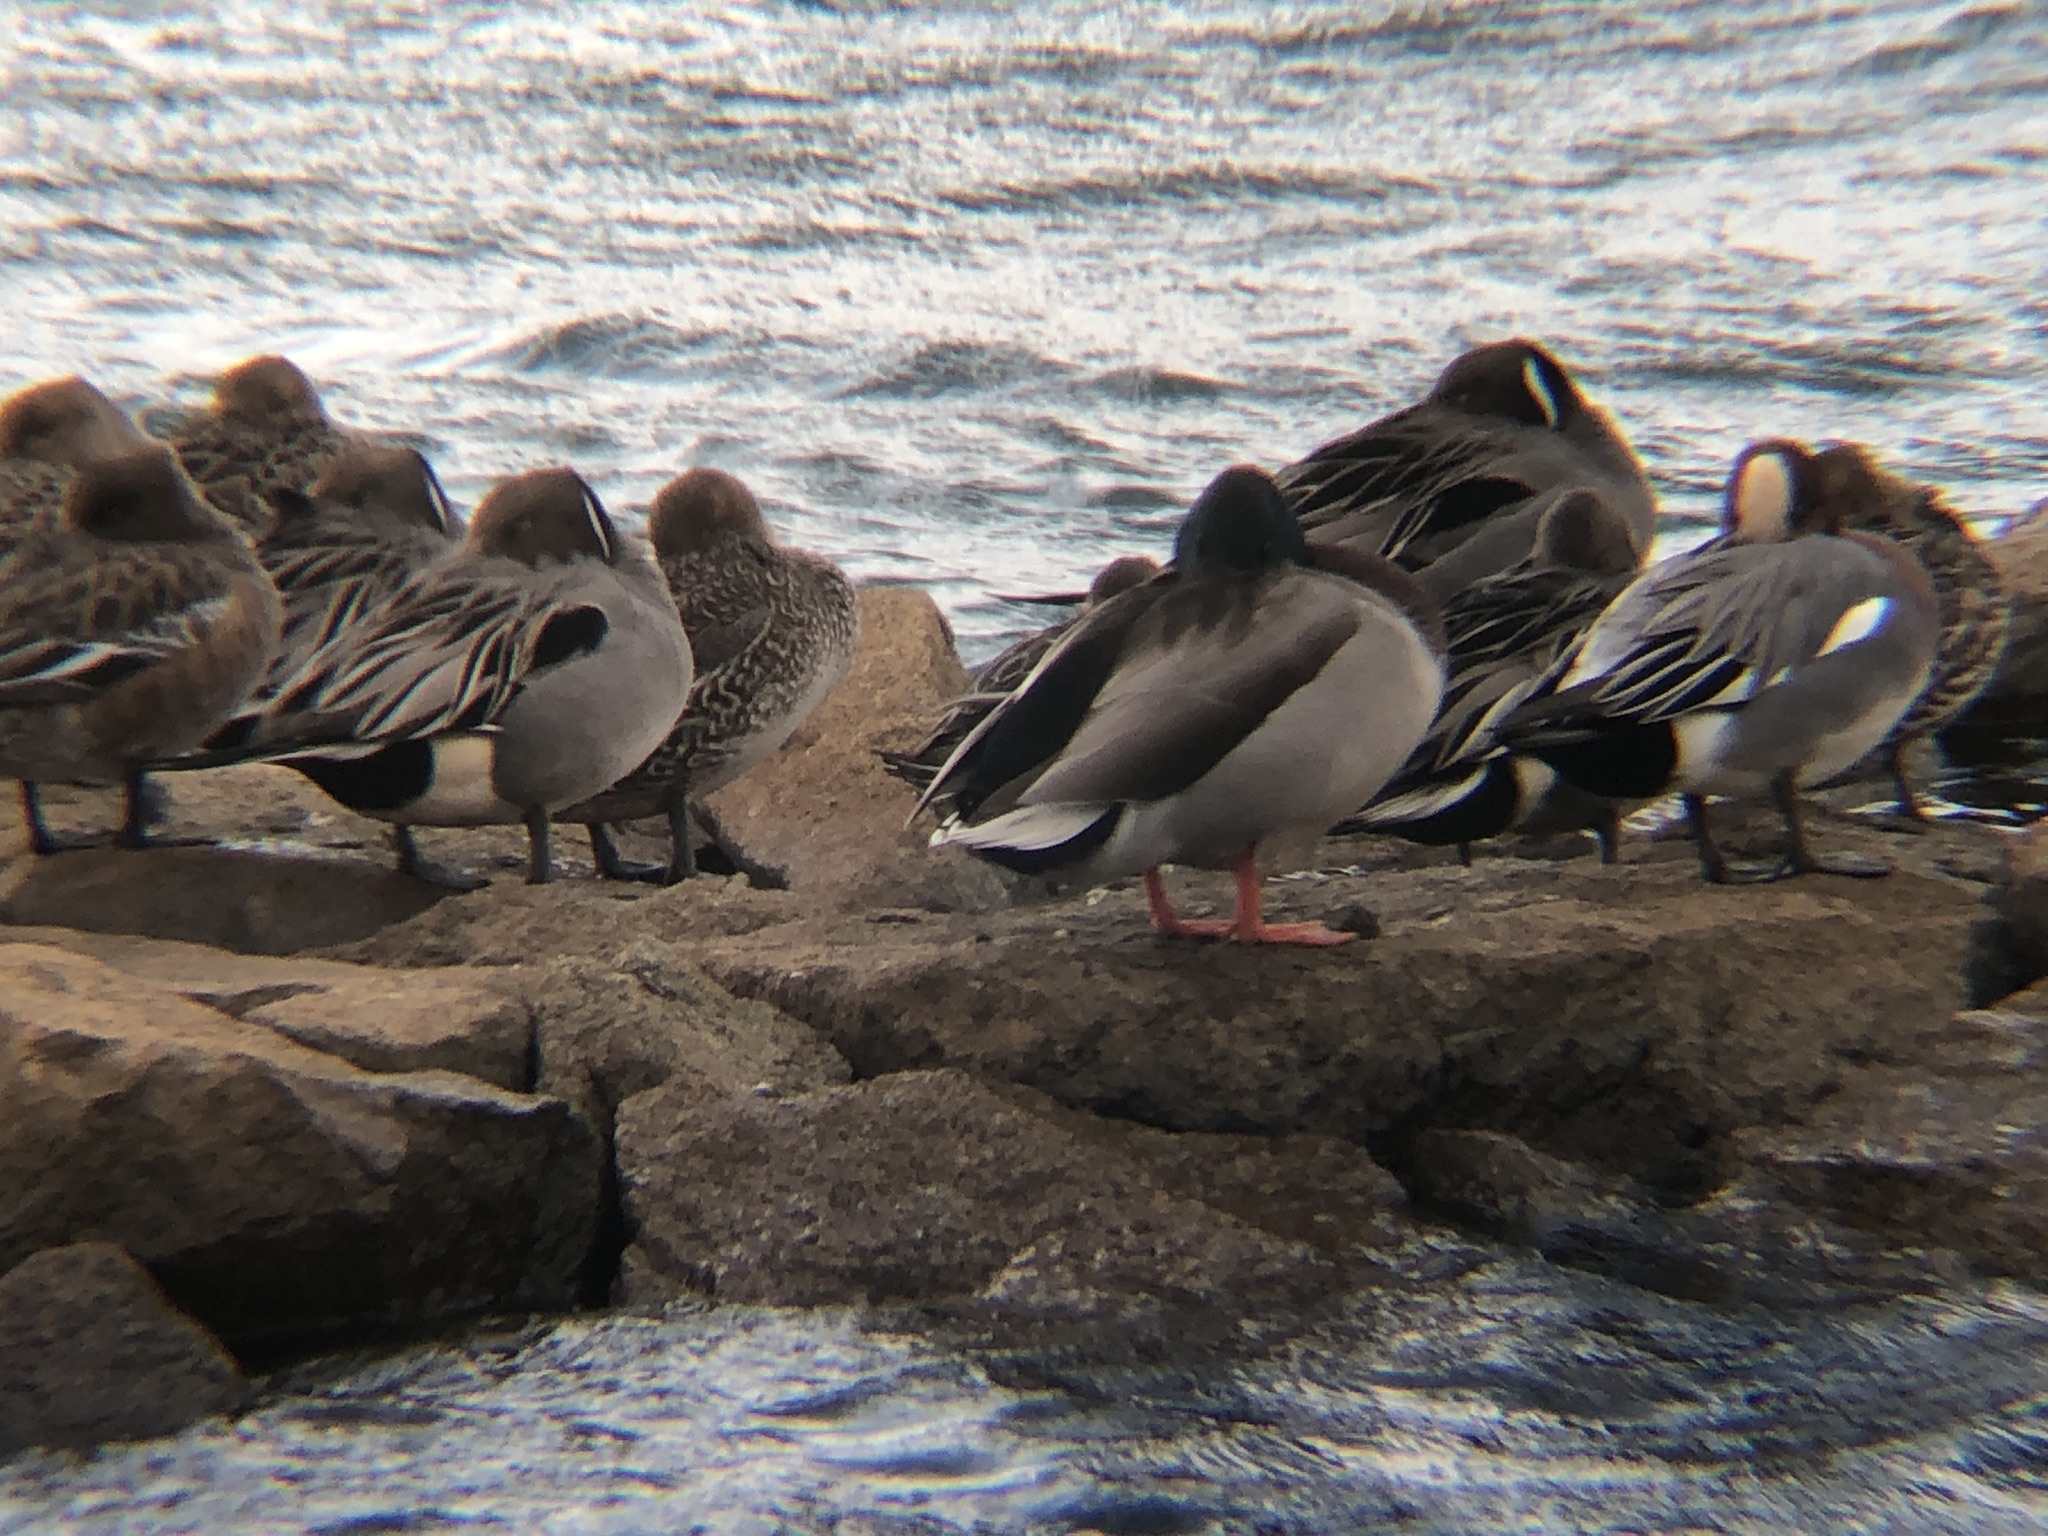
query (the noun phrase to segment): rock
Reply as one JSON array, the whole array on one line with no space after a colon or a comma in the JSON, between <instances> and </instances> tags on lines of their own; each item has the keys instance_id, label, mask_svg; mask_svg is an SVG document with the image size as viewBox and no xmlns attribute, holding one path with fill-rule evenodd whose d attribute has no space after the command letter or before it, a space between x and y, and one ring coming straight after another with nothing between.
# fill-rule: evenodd
<instances>
[{"instance_id":1,"label":"rock","mask_svg":"<svg viewBox=\"0 0 2048 1536\"><path fill-rule=\"evenodd\" d=\"M795 889L868 904L974 910L1007 903L1010 885L987 867L933 859L925 847L931 827L905 828L917 799L912 789L884 772L877 752L915 746L949 701L966 691L968 681L944 617L926 592L907 587L870 587L859 593L860 645L848 677L778 754L713 797L710 803L728 833L754 857L786 870Z\"/></svg>"},{"instance_id":2,"label":"rock","mask_svg":"<svg viewBox=\"0 0 2048 1536\"><path fill-rule=\"evenodd\" d=\"M1177 1130L1331 1135L1400 1157L1402 1142L1426 1126L1504 1130L1551 1154L1629 1173L1669 1197L1698 1198L1725 1180L1725 1138L1740 1126L1790 1122L1839 1086L1848 1063L1876 1055L1955 1010L1982 905L1969 883L1904 873L1879 883L1817 878L1731 890L1701 885L1688 846L1642 847L1621 867L1486 859L1470 871L1446 867L1273 884L1269 903L1284 916L1319 916L1369 898L1383 937L1331 951L1306 952L1160 940L1145 927L1141 894L1127 887L991 918L930 915L880 928L852 915L702 941L695 958L724 987L771 1003L822 1031L861 1077L943 1065L1036 1088L1064 1104Z\"/></svg>"},{"instance_id":3,"label":"rock","mask_svg":"<svg viewBox=\"0 0 2048 1536\"><path fill-rule=\"evenodd\" d=\"M1963 761L2006 761L2035 757L2048 715L2048 517L2039 516L2039 510L2014 524L2000 537L1985 541L1984 547L2004 577L2014 605L2006 650L1992 679L1970 708L1940 735L1941 746L1952 756Z\"/></svg>"},{"instance_id":4,"label":"rock","mask_svg":"<svg viewBox=\"0 0 2048 1536\"><path fill-rule=\"evenodd\" d=\"M236 1412L249 1401L250 1389L235 1362L203 1327L171 1306L149 1274L118 1246L104 1242L85 1242L36 1252L0 1278L0 1458L32 1446L82 1449L110 1440L140 1439L169 1434L203 1418Z\"/></svg>"},{"instance_id":5,"label":"rock","mask_svg":"<svg viewBox=\"0 0 2048 1536\"><path fill-rule=\"evenodd\" d=\"M1274 1180L1250 1145L1219 1138L1179 1156L1155 1144L1175 1138L1102 1126L1030 1094L942 1071L905 1073L796 1095L743 1094L711 1099L673 1084L629 1099L619 1109L617 1152L625 1204L635 1235L626 1271L633 1300L657 1299L690 1288L731 1301L782 1304L952 1302L1041 1318L1161 1319L1183 1312L1233 1315L1263 1303L1299 1302L1339 1280L1334 1230L1321 1249L1292 1235L1304 1223L1300 1190L1269 1213L1256 1210L1256 1192ZM1350 1243L1379 1241L1399 1191L1360 1152L1319 1146L1280 1149L1273 1162L1318 1168L1333 1180L1325 1195L1339 1222L1371 1210L1344 1233Z\"/></svg>"},{"instance_id":6,"label":"rock","mask_svg":"<svg viewBox=\"0 0 2048 1536\"><path fill-rule=\"evenodd\" d=\"M431 907L448 893L358 859L208 847L169 847L130 851L106 846L37 859L0 907L0 922L179 940L254 954L280 955L361 938Z\"/></svg>"},{"instance_id":7,"label":"rock","mask_svg":"<svg viewBox=\"0 0 2048 1536\"><path fill-rule=\"evenodd\" d=\"M1861 1071L1796 1127L1748 1132L1740 1140L1740 1152L1776 1195L1898 1247L1951 1249L1984 1274L2015 1277L2037 1285L2048 1279L2048 986L2011 998L2000 1008L1965 1012L1923 1038L1911 1055Z\"/></svg>"},{"instance_id":8,"label":"rock","mask_svg":"<svg viewBox=\"0 0 2048 1536\"><path fill-rule=\"evenodd\" d=\"M707 1098L756 1091L794 1093L845 1082L850 1074L844 1060L811 1029L764 1004L734 998L692 966L678 947L642 937L622 948L608 964L573 956L555 960L544 969L532 992L541 1092L561 1096L609 1135L617 1106L629 1097L672 1082Z\"/></svg>"},{"instance_id":9,"label":"rock","mask_svg":"<svg viewBox=\"0 0 2048 1536\"><path fill-rule=\"evenodd\" d=\"M374 1072L454 1070L516 1092L532 1089L533 1022L528 1004L508 978L448 971L402 972L313 959L248 956L194 944L55 928L20 928L4 934L11 942L45 944L87 955L138 979L155 982L234 1018L269 1028L299 1043Z\"/></svg>"},{"instance_id":10,"label":"rock","mask_svg":"<svg viewBox=\"0 0 2048 1536\"><path fill-rule=\"evenodd\" d=\"M561 1307L573 1303L597 1219L601 1150L593 1130L561 1100L512 1094L451 1072L371 1074L93 960L45 946L0 945L0 1266L11 1266L38 1249L95 1238L118 1242L148 1266L174 1302L214 1330L240 1355L303 1346L340 1332L408 1327L489 1308Z\"/></svg>"},{"instance_id":11,"label":"rock","mask_svg":"<svg viewBox=\"0 0 2048 1536\"><path fill-rule=\"evenodd\" d=\"M1996 920L1981 935L1973 970L1970 1001L1980 1005L1992 1003L2048 975L2048 835L2038 823L2011 836L2006 842L1999 880L1988 899Z\"/></svg>"},{"instance_id":12,"label":"rock","mask_svg":"<svg viewBox=\"0 0 2048 1536\"><path fill-rule=\"evenodd\" d=\"M1416 1137L1405 1169L1410 1187L1424 1208L1495 1236L1533 1247L1554 1262L1601 1273L1662 1294L1724 1306L1752 1304L1782 1309L1824 1307L1946 1289L1969 1282L1968 1273L1948 1255L1898 1252L1896 1246L1792 1208L1747 1184L1732 1184L1701 1203L1682 1208L1664 1207L1630 1181L1546 1155L1510 1135L1478 1130L1429 1130Z\"/></svg>"}]
</instances>

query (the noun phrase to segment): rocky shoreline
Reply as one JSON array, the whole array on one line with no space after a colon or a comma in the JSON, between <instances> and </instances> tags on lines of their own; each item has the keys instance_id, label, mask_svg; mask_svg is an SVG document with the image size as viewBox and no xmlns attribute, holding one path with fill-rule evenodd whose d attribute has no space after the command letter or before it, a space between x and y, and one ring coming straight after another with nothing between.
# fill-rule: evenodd
<instances>
[{"instance_id":1,"label":"rocky shoreline","mask_svg":"<svg viewBox=\"0 0 2048 1536\"><path fill-rule=\"evenodd\" d=\"M0 1452L153 1434L248 1402L246 1371L342 1343L399 1338L494 1313L718 1301L901 1306L990 1335L1140 1351L1242 1342L1248 1326L1363 1287L1424 1285L1473 1243L1511 1243L1683 1298L1803 1307L2048 1274L2048 866L2030 837L1963 821L1904 835L1845 812L1878 796L1857 784L1821 795L1815 835L1900 863L1882 883L1819 877L1759 889L1703 887L1688 844L1635 836L1610 868L1579 842L1486 849L1473 867L1390 842L1329 842L1320 872L1274 883L1277 914L1350 923L1375 937L1332 953L1291 953L1157 940L1131 887L1051 896L927 850L873 749L907 744L964 678L937 610L913 590L866 591L855 674L775 760L716 799L720 822L791 887L755 890L740 876L661 891L569 880L448 897L391 873L378 834L281 769L239 769L172 782L172 831L254 841L31 861L10 829L0 936ZM1978 734L2014 735L2048 692L2030 640L2048 595L2025 527L2005 549L2024 610L2008 673L1979 709ZM437 834L433 852L487 870L523 860L514 832ZM1228 902L1223 877L1175 874L1191 913ZM79 791L49 801L71 825L105 817L110 798ZM1730 815L1731 842L1773 829Z\"/></svg>"}]
</instances>

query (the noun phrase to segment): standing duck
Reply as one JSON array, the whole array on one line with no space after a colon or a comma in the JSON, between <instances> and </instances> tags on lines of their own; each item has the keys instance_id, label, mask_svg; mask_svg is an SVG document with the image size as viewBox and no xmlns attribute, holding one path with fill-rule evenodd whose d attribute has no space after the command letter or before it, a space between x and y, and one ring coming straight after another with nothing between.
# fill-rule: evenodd
<instances>
[{"instance_id":1,"label":"standing duck","mask_svg":"<svg viewBox=\"0 0 2048 1536\"><path fill-rule=\"evenodd\" d=\"M908 752L881 752L887 772L922 791L975 727L1025 680L1051 647L1082 617L1111 598L1147 582L1159 574L1161 567L1148 556L1123 556L1107 564L1096 574L1086 591L1071 599L1031 598L1031 602L1075 601L1082 611L1018 640L981 666L973 675L971 692L952 702L924 740Z\"/></svg>"},{"instance_id":2,"label":"standing duck","mask_svg":"<svg viewBox=\"0 0 2048 1536\"><path fill-rule=\"evenodd\" d=\"M1574 484L1593 489L1620 515L1637 550L1648 549L1653 535L1655 501L1638 461L1620 429L1585 397L1561 362L1536 342L1518 339L1472 348L1451 362L1423 400L1319 448L1275 477L1312 544L1339 543L1416 571L1463 550L1459 584L1520 562L1533 546L1540 510L1531 499Z\"/></svg>"},{"instance_id":3,"label":"standing duck","mask_svg":"<svg viewBox=\"0 0 2048 1536\"><path fill-rule=\"evenodd\" d=\"M24 531L0 563L0 772L19 778L32 847L41 854L63 847L42 820L36 781L112 780L126 787L126 818L116 841L134 848L146 843L142 782L144 764L193 747L222 721L255 683L276 642L281 612L277 595L239 531L200 498L167 450L148 448L87 463L69 479L57 515Z\"/></svg>"},{"instance_id":4,"label":"standing duck","mask_svg":"<svg viewBox=\"0 0 2048 1536\"><path fill-rule=\"evenodd\" d=\"M258 536L272 528L271 496L279 490L303 491L333 464L354 435L336 427L329 419L311 380L291 360L275 354L246 359L217 378L208 411L165 416L160 429L188 472L214 502Z\"/></svg>"},{"instance_id":5,"label":"standing duck","mask_svg":"<svg viewBox=\"0 0 2048 1536\"><path fill-rule=\"evenodd\" d=\"M1052 645L1022 684L982 720L938 771L920 805L948 799L953 808L931 840L934 847L958 846L1011 870L1097 881L1142 872L1152 926L1166 935L1227 936L1238 941L1329 945L1355 937L1314 923L1272 925L1263 921L1257 853L1266 844L1312 839L1341 815L1370 799L1412 753L1434 717L1443 682L1442 632L1432 604L1410 578L1378 558L1326 550L1319 558L1344 571L1319 569L1276 485L1265 473L1243 466L1224 471L1201 493L1179 530L1170 570L1093 608ZM1229 921L1194 922L1176 916L1159 873L1164 863L1235 869L1238 905Z\"/></svg>"},{"instance_id":6,"label":"standing duck","mask_svg":"<svg viewBox=\"0 0 2048 1536\"><path fill-rule=\"evenodd\" d=\"M859 637L852 584L831 561L775 543L753 494L735 476L701 467L671 480L657 495L649 513L649 536L690 641L696 671L686 706L665 740L640 765L603 793L559 813L557 820L586 823L599 870L608 877L679 881L695 872L688 802L733 782L776 751L846 675ZM671 857L665 869L630 865L620 858L605 824L658 814L668 818Z\"/></svg>"},{"instance_id":7,"label":"standing duck","mask_svg":"<svg viewBox=\"0 0 2048 1536\"><path fill-rule=\"evenodd\" d=\"M1959 517L1932 487L1910 483L1885 471L1861 445L1845 443L1825 447L1817 456L1822 496L1839 511L1844 528L1886 537L1912 553L1929 572L1939 604L1940 640L1930 681L1884 745L1900 813L1918 822L1926 818L1906 774L1904 756L1911 742L1932 736L1961 716L1989 683L2004 652L2011 620L2011 599L2000 572Z\"/></svg>"},{"instance_id":8,"label":"standing duck","mask_svg":"<svg viewBox=\"0 0 2048 1536\"><path fill-rule=\"evenodd\" d=\"M85 379L74 376L31 385L0 401L0 547L19 537L37 521L51 522L58 516L71 479L86 464L122 457L149 446L150 441L116 405Z\"/></svg>"},{"instance_id":9,"label":"standing duck","mask_svg":"<svg viewBox=\"0 0 2048 1536\"><path fill-rule=\"evenodd\" d=\"M302 674L311 658L350 628L364 624L423 571L455 550L460 532L444 490L424 456L408 448L350 442L306 492L279 489L270 496L276 520L257 546L258 557L280 593L285 608L281 638L261 685L246 706L206 743L214 753L243 744L261 725L281 687Z\"/></svg>"},{"instance_id":10,"label":"standing duck","mask_svg":"<svg viewBox=\"0 0 2048 1536\"><path fill-rule=\"evenodd\" d=\"M411 828L524 823L530 839L529 882L551 879L550 815L597 793L633 769L667 736L689 692L692 670L689 646L659 569L640 546L620 536L593 490L571 470L534 471L500 482L482 499L457 551L426 570L359 624L344 626L284 679L230 757L278 760L299 770L350 810L395 824L400 870L464 890L484 883L422 860Z\"/></svg>"},{"instance_id":11,"label":"standing duck","mask_svg":"<svg viewBox=\"0 0 2048 1536\"><path fill-rule=\"evenodd\" d=\"M1921 564L1890 540L1843 530L1814 457L1797 443L1773 439L1745 448L1728 479L1722 536L1700 550L1664 561L1630 583L1561 664L1554 688L1514 710L1497 732L1504 745L1540 757L1568 781L1590 793L1628 799L1681 791L1706 880L1717 884L1822 872L1868 877L1888 873L1891 866L1846 855L1824 860L1809 850L1801 817L1799 786L1841 773L1884 740L1922 692L1934 661L1939 630L1935 593ZM1705 796L1771 794L1786 824L1786 857L1778 866L1757 870L1731 867L1711 837Z\"/></svg>"},{"instance_id":12,"label":"standing duck","mask_svg":"<svg viewBox=\"0 0 2048 1536\"><path fill-rule=\"evenodd\" d=\"M1593 830L1604 862L1615 861L1619 813L1615 802L1575 790L1539 759L1510 752L1496 738L1498 723L1535 693L1557 658L1568 650L1638 573L1641 561L1626 520L1593 491L1575 486L1538 498L1538 531L1529 557L1505 570L1452 586L1461 550L1421 571L1416 580L1427 589L1440 582L1451 588L1440 593L1450 673L1438 719L1402 771L1370 805L1332 829L1335 834L1376 831L1428 846L1456 845L1468 864L1471 842L1516 830Z\"/></svg>"}]
</instances>

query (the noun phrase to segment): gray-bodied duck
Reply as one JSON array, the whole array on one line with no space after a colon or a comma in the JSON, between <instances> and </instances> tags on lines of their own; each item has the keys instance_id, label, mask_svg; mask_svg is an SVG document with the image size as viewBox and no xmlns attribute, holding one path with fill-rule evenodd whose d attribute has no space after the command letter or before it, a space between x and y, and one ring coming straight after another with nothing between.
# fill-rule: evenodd
<instances>
[{"instance_id":1,"label":"gray-bodied duck","mask_svg":"<svg viewBox=\"0 0 2048 1536\"><path fill-rule=\"evenodd\" d=\"M1332 829L1334 833L1379 832L1428 846L1456 845L1468 864L1472 842L1513 831L1592 830L1605 863L1615 861L1620 809L1614 801L1575 790L1540 759L1508 751L1497 739L1497 725L1537 691L1558 657L1568 650L1640 571L1641 560L1625 518L1594 492L1577 486L1540 497L1538 533L1530 555L1510 568L1453 586L1448 580L1459 553L1423 569L1416 580L1428 590L1434 578L1450 588L1439 593L1448 650L1449 678L1437 720L1416 753L1373 803Z\"/></svg>"},{"instance_id":2,"label":"gray-bodied duck","mask_svg":"<svg viewBox=\"0 0 2048 1536\"><path fill-rule=\"evenodd\" d=\"M951 702L925 739L910 751L885 751L879 754L887 771L921 792L981 720L1014 691L1065 633L1089 611L1121 593L1148 582L1160 573L1161 566L1149 556L1122 556L1103 566L1083 593L1012 600L1036 603L1071 603L1082 611L1017 640L975 671L970 692Z\"/></svg>"},{"instance_id":3,"label":"gray-bodied duck","mask_svg":"<svg viewBox=\"0 0 2048 1536\"><path fill-rule=\"evenodd\" d=\"M411 835L413 827L524 824L530 838L529 881L551 879L549 817L619 781L666 739L688 695L692 674L690 648L660 569L640 544L619 534L592 488L570 469L521 474L492 487L478 506L460 546L357 624L344 626L278 685L232 756L284 761L353 811L393 823L401 870L463 888L482 883L424 862Z\"/></svg>"},{"instance_id":4,"label":"gray-bodied duck","mask_svg":"<svg viewBox=\"0 0 2048 1536\"><path fill-rule=\"evenodd\" d=\"M88 463L69 478L56 519L37 521L0 560L0 773L19 778L33 847L44 854L61 846L42 821L36 781L121 781L127 790L127 813L118 841L129 847L145 844L142 774L146 763L196 746L238 706L258 678L277 641L280 601L241 532L201 498L167 450L149 448Z\"/></svg>"},{"instance_id":5,"label":"gray-bodied duck","mask_svg":"<svg viewBox=\"0 0 2048 1536\"><path fill-rule=\"evenodd\" d=\"M1795 442L1768 439L1743 450L1728 480L1721 537L1700 550L1656 564L1626 588L1557 668L1554 686L1515 711L1499 728L1503 744L1540 757L1568 781L1592 794L1643 799L1673 790L1682 793L1706 880L1717 883L1820 872L1867 876L1889 873L1889 865L1842 856L1824 860L1808 848L1801 816L1799 787L1840 774L1887 738L1926 686L1940 636L1937 599L1924 567L1893 541L1843 529L1813 456ZM1785 822L1787 842L1783 863L1763 870L1736 869L1722 855L1710 834L1705 797L1771 795Z\"/></svg>"},{"instance_id":6,"label":"gray-bodied duck","mask_svg":"<svg viewBox=\"0 0 2048 1536\"><path fill-rule=\"evenodd\" d=\"M1884 470L1867 449L1853 442L1827 446L1816 455L1823 497L1838 510L1844 528L1884 536L1911 552L1927 570L1938 599L1941 634L1928 685L1883 745L1901 814L1918 821L1925 815L1907 776L1904 753L1914 741L1933 736L1960 717L1989 684L2005 651L2013 607L2002 575L1966 525L1933 487L1913 483Z\"/></svg>"},{"instance_id":7,"label":"gray-bodied duck","mask_svg":"<svg viewBox=\"0 0 2048 1536\"><path fill-rule=\"evenodd\" d=\"M1341 543L1416 571L1461 551L1464 569L1454 585L1518 564L1533 547L1540 511L1532 499L1569 485L1590 487L1620 514L1637 549L1650 547L1656 504L1639 462L1619 427L1587 398L1554 354L1531 340L1515 339L1472 348L1449 363L1424 399L1315 450L1274 477L1313 543Z\"/></svg>"},{"instance_id":8,"label":"gray-bodied duck","mask_svg":"<svg viewBox=\"0 0 2048 1536\"><path fill-rule=\"evenodd\" d=\"M1355 937L1314 923L1272 925L1263 921L1258 856L1261 847L1313 839L1341 815L1370 799L1412 753L1434 718L1444 677L1441 626L1426 593L1388 561L1339 550L1312 552L1270 477L1242 465L1220 474L1199 496L1179 530L1169 570L1087 612L1046 652L1023 683L984 718L936 775L921 804L947 799L953 808L931 840L934 847L957 846L1014 871L1096 881L1142 873L1152 925L1161 933L1325 946ZM1191 922L1176 915L1159 873L1165 863L1235 869L1238 906L1229 921Z\"/></svg>"},{"instance_id":9,"label":"gray-bodied duck","mask_svg":"<svg viewBox=\"0 0 2048 1536\"><path fill-rule=\"evenodd\" d=\"M662 487L649 510L649 537L689 638L696 673L685 709L666 739L636 768L604 793L559 813L557 820L585 823L600 871L614 878L683 879L695 872L688 803L737 779L775 752L847 674L859 638L854 588L837 566L815 554L777 544L751 491L733 475L698 467ZM666 868L644 869L621 860L605 824L656 815L667 816L672 852Z\"/></svg>"}]
</instances>

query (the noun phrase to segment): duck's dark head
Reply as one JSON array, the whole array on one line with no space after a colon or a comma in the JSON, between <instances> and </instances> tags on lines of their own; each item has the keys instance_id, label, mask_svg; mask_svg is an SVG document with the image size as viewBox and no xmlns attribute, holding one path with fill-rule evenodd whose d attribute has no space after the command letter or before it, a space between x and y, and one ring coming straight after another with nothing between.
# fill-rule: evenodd
<instances>
[{"instance_id":1,"label":"duck's dark head","mask_svg":"<svg viewBox=\"0 0 2048 1536\"><path fill-rule=\"evenodd\" d=\"M1307 564L1307 549L1297 521L1271 477L1256 467L1241 465L1222 471L1198 496L1178 531L1173 561L1185 573L1252 576L1288 563Z\"/></svg>"},{"instance_id":2,"label":"duck's dark head","mask_svg":"<svg viewBox=\"0 0 2048 1536\"><path fill-rule=\"evenodd\" d=\"M459 531L447 495L427 459L413 448L365 443L351 443L305 493L313 502L343 508L404 525L419 526L451 538Z\"/></svg>"},{"instance_id":3,"label":"duck's dark head","mask_svg":"<svg viewBox=\"0 0 2048 1536\"><path fill-rule=\"evenodd\" d=\"M677 558L699 552L727 539L740 538L773 542L755 495L735 476L713 468L700 467L689 470L662 486L649 510L649 537L658 555Z\"/></svg>"},{"instance_id":4,"label":"duck's dark head","mask_svg":"<svg viewBox=\"0 0 2048 1536\"><path fill-rule=\"evenodd\" d=\"M255 427L271 429L325 425L326 417L315 387L305 373L284 356L260 355L240 362L217 379L213 394L213 409L217 416Z\"/></svg>"},{"instance_id":5,"label":"duck's dark head","mask_svg":"<svg viewBox=\"0 0 2048 1536\"><path fill-rule=\"evenodd\" d=\"M476 553L501 556L532 566L593 558L611 564L619 547L616 531L595 491L576 472L562 467L526 472L495 484L478 504L465 536L468 547Z\"/></svg>"},{"instance_id":6,"label":"duck's dark head","mask_svg":"<svg viewBox=\"0 0 2048 1536\"><path fill-rule=\"evenodd\" d=\"M30 386L0 402L0 458L32 460L74 468L98 460L118 457L136 450L148 442L126 415L90 382L76 375Z\"/></svg>"},{"instance_id":7,"label":"duck's dark head","mask_svg":"<svg viewBox=\"0 0 2048 1536\"><path fill-rule=\"evenodd\" d=\"M1519 338L1472 348L1453 360L1439 377L1429 393L1429 400L1470 414L1504 419L1531 427L1562 431L1584 410L1584 402L1568 371L1548 350L1533 341Z\"/></svg>"},{"instance_id":8,"label":"duck's dark head","mask_svg":"<svg viewBox=\"0 0 2048 1536\"><path fill-rule=\"evenodd\" d=\"M1556 494L1539 515L1533 557L1543 564L1596 575L1621 575L1639 568L1642 559L1626 520L1591 488L1574 487Z\"/></svg>"},{"instance_id":9,"label":"duck's dark head","mask_svg":"<svg viewBox=\"0 0 2048 1536\"><path fill-rule=\"evenodd\" d=\"M240 532L202 499L168 448L152 446L125 455L99 460L84 467L66 490L61 517L69 527L97 538L123 543L201 543L237 539Z\"/></svg>"},{"instance_id":10,"label":"duck's dark head","mask_svg":"<svg viewBox=\"0 0 2048 1536\"><path fill-rule=\"evenodd\" d=\"M1790 439L1772 438L1751 443L1737 456L1726 483L1722 524L1723 535L1737 543L1781 543L1802 534L1840 532L1840 515L1823 494L1823 476L1815 458L1804 445Z\"/></svg>"}]
</instances>

